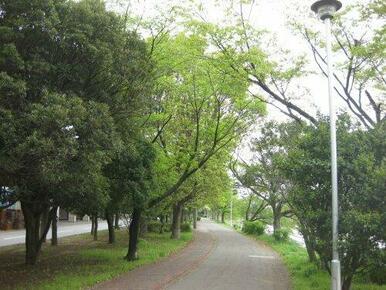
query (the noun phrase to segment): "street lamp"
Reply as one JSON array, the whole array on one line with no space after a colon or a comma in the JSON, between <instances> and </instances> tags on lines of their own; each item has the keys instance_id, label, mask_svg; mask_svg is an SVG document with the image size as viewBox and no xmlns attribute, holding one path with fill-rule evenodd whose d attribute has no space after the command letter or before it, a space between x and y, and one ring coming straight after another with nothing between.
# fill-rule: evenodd
<instances>
[{"instance_id":1,"label":"street lamp","mask_svg":"<svg viewBox=\"0 0 386 290\"><path fill-rule=\"evenodd\" d=\"M333 71L331 47L331 20L337 11L342 7L342 2L335 0L321 0L314 3L311 8L325 24L326 32L326 49L327 55L328 77L329 106L330 122L330 133L331 139L330 143L331 147L331 167L332 189L332 247L331 276L331 290L341 290L341 275L338 248L338 192L337 169L337 157L336 134L336 121L335 100L333 97L333 77L334 79Z\"/></svg>"}]
</instances>

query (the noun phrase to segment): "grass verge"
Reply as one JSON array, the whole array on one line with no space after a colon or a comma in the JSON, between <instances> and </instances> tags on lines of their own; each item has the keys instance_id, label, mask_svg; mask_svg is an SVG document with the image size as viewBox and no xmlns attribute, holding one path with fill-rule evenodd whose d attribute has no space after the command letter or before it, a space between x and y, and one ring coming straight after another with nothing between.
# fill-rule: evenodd
<instances>
[{"instance_id":1,"label":"grass verge","mask_svg":"<svg viewBox=\"0 0 386 290\"><path fill-rule=\"evenodd\" d=\"M289 271L292 280L293 290L323 290L330 289L330 277L328 273L320 269L315 265L309 262L306 250L293 241L279 242L275 240L272 236L266 235L261 235L263 236L255 237L256 239L264 242L270 246L282 256L283 260ZM386 285L378 286L380 285L369 284L362 281L353 281L352 290L386 290Z\"/></svg>"},{"instance_id":2,"label":"grass verge","mask_svg":"<svg viewBox=\"0 0 386 290\"><path fill-rule=\"evenodd\" d=\"M107 244L107 231L100 232L98 241L93 241L90 234L84 234L60 239L60 245L53 247L45 245L37 265L33 267L24 265L24 245L8 247L0 250L0 281L1 289L61 290L76 289L83 289L102 281L108 280L142 265L154 262L175 252L185 246L192 238L192 233L181 233L181 240L170 240L170 233L160 234L149 234L140 240L138 252L140 259L133 262L128 262L123 259L127 251L128 234L125 230L117 231L117 242L113 245Z\"/></svg>"}]
</instances>

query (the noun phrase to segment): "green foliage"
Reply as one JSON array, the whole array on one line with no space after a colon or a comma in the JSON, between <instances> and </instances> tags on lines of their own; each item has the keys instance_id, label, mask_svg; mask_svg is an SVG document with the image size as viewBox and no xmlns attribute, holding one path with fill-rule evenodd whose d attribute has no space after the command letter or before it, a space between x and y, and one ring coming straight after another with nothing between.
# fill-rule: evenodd
<instances>
[{"instance_id":1,"label":"green foliage","mask_svg":"<svg viewBox=\"0 0 386 290\"><path fill-rule=\"evenodd\" d=\"M293 290L307 290L311 289L316 290L324 290L329 289L331 283L329 274L313 263L309 262L306 251L304 248L292 241L276 241L273 236L262 235L257 238L265 242L281 255L290 273ZM353 281L352 290L385 290L386 286L379 286L366 281L366 280L357 279Z\"/></svg>"},{"instance_id":2,"label":"green foliage","mask_svg":"<svg viewBox=\"0 0 386 290\"><path fill-rule=\"evenodd\" d=\"M273 234L273 237L278 241L287 241L289 238L289 230L285 228L280 228L282 229L276 229Z\"/></svg>"},{"instance_id":3,"label":"green foliage","mask_svg":"<svg viewBox=\"0 0 386 290\"><path fill-rule=\"evenodd\" d=\"M262 223L258 221L251 222L249 221L244 221L242 229L243 232L249 234L256 235L258 236L264 234L264 233L266 226Z\"/></svg>"},{"instance_id":4,"label":"green foliage","mask_svg":"<svg viewBox=\"0 0 386 290\"><path fill-rule=\"evenodd\" d=\"M115 207L122 193L113 191L114 184L106 173L106 166L112 167L117 157L131 154L132 170L126 177L125 189L129 188L132 195L126 204L138 203L143 205L149 192L148 163L154 159L152 150L143 145L138 139L139 126L133 112L142 115L147 108L152 85L150 80L151 64L147 52L146 43L135 34L127 30L124 18L106 10L104 2L99 0L67 1L62 0L46 1L42 0L26 1L16 1L4 0L0 5L0 185L12 188L21 202L27 227L35 223L32 219L39 219L43 212L55 205L83 214L98 215L107 205L110 209ZM26 250L35 249L31 253L36 257L42 239L35 237L26 239L35 242L35 246L28 245ZM33 232L29 228L27 236Z\"/></svg>"},{"instance_id":5,"label":"green foliage","mask_svg":"<svg viewBox=\"0 0 386 290\"><path fill-rule=\"evenodd\" d=\"M160 233L160 231L162 224L158 221L150 221L149 223L148 221L147 228L148 232L156 233Z\"/></svg>"},{"instance_id":6,"label":"green foliage","mask_svg":"<svg viewBox=\"0 0 386 290\"><path fill-rule=\"evenodd\" d=\"M291 186L290 181L282 173L280 168L281 160L285 155L285 147L289 141L287 141L289 126L286 124L280 124L271 121L266 123L261 126L261 133L259 137L254 139L250 142L250 148L253 153L253 157L248 163L234 161L230 169L240 185L252 192L248 197L244 197L245 219L257 219L264 220L273 224L274 228L280 228L280 222L283 217L288 217L291 213L288 207L287 198L288 193Z\"/></svg>"},{"instance_id":7,"label":"green foliage","mask_svg":"<svg viewBox=\"0 0 386 290\"><path fill-rule=\"evenodd\" d=\"M386 285L386 274L385 276L386 270L386 254L384 250L383 250L380 255L373 256L370 260L369 265L364 274L368 277L371 282L381 285Z\"/></svg>"},{"instance_id":8,"label":"green foliage","mask_svg":"<svg viewBox=\"0 0 386 290\"><path fill-rule=\"evenodd\" d=\"M222 68L214 64L211 60L217 59L218 55L210 53L210 44L208 39L197 33L179 33L175 35L160 31L162 37L158 39L150 39L152 58L155 63L155 73L156 77L154 94L155 104L154 113L147 122L155 127L148 126L148 134L160 148L160 165L159 182L162 186L160 190L161 194L152 204L156 204L167 199L177 201L189 195L189 188L196 182L200 185L205 176L198 176L197 181L191 181L189 186L182 187L186 181L203 169L211 173L223 165L224 161L236 146L241 136L254 122L257 116L263 112L264 106L261 102L251 98L248 92L248 82L223 73ZM208 164L214 157L222 160L217 168L215 162ZM203 182L201 187L209 187L211 183ZM169 174L165 175L163 170L168 170Z\"/></svg>"},{"instance_id":9,"label":"green foliage","mask_svg":"<svg viewBox=\"0 0 386 290\"><path fill-rule=\"evenodd\" d=\"M181 232L191 232L192 230L191 224L189 223L183 223L182 225L181 223L180 229L181 227Z\"/></svg>"},{"instance_id":10,"label":"green foliage","mask_svg":"<svg viewBox=\"0 0 386 290\"><path fill-rule=\"evenodd\" d=\"M16 188L20 198L24 202L31 200L38 200L43 204L54 204L83 212L98 209L108 200L108 183L103 174L103 167L110 162L122 139L132 125L130 122L122 123L122 115L128 116L133 108L138 108L136 100L143 99L145 90L141 87L147 77L146 50L145 43L134 34L127 32L121 18L113 13L107 12L102 1L96 0L75 2L69 1L12 1L6 0L1 3L0 29L6 33L1 33L0 60L0 184Z\"/></svg>"},{"instance_id":11,"label":"green foliage","mask_svg":"<svg viewBox=\"0 0 386 290\"><path fill-rule=\"evenodd\" d=\"M339 227L339 246L342 268L342 277L348 283L356 273L368 269L373 256L377 256L381 254L379 247L385 240L385 216L384 191L386 178L385 145L386 127L384 122L372 130L364 131L352 125L346 116L340 116L338 124L338 165L339 171L338 182L340 222ZM327 121L321 121L318 127L304 127L303 131L293 143L288 146L288 158L282 159L284 172L294 185L288 198L291 206L303 227L307 228L315 242L315 248L326 268L331 258L331 182L329 152L329 125Z\"/></svg>"}]
</instances>

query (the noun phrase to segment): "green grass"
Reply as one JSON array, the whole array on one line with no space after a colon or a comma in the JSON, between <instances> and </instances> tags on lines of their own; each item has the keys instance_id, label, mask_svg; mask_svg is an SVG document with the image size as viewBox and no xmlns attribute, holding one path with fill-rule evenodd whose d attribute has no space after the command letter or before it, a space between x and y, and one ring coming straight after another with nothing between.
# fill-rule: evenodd
<instances>
[{"instance_id":1,"label":"green grass","mask_svg":"<svg viewBox=\"0 0 386 290\"><path fill-rule=\"evenodd\" d=\"M293 290L323 290L330 289L330 277L328 273L320 269L315 265L309 262L306 250L294 242L293 241L281 242L275 241L273 236L263 235L255 238L264 242L270 246L282 256L283 260L289 271L292 280ZM386 290L386 285L381 286L358 281L353 281L352 290Z\"/></svg>"},{"instance_id":2,"label":"green grass","mask_svg":"<svg viewBox=\"0 0 386 290\"><path fill-rule=\"evenodd\" d=\"M0 281L1 289L61 290L76 289L83 289L102 281L112 279L120 274L131 270L141 265L152 263L171 254L186 245L192 238L192 233L181 233L181 240L170 240L170 233L161 234L149 234L144 238L140 240L138 253L140 260L129 262L123 259L127 251L128 233L120 230L117 234L117 243L113 245L107 245L106 231L101 233L99 241L94 242L89 234L86 234L60 240L60 244L57 248L46 245L43 250L40 260L35 267L27 267L22 263L24 251L23 246L11 247L0 253Z\"/></svg>"}]
</instances>

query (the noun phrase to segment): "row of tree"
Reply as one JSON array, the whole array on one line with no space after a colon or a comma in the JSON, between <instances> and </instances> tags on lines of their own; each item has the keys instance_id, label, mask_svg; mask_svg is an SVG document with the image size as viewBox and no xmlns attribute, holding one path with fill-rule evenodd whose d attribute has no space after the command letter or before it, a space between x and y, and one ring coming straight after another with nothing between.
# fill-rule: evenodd
<instances>
[{"instance_id":1,"label":"row of tree","mask_svg":"<svg viewBox=\"0 0 386 290\"><path fill-rule=\"evenodd\" d=\"M69 1L63 0L46 1L42 0L26 1L5 0L0 2L0 177L2 205L6 207L17 201L21 203L26 229L26 264L35 264L51 224L55 233L58 207L92 218L96 235L98 217L106 218L109 229L109 242L114 243L114 217L125 214L130 216L128 260L137 259L137 244L140 227L150 219L161 219L172 212L172 238L179 238L181 214L186 205L197 208L206 202L213 201L229 190L231 184L226 171L226 162L240 139L249 127L264 110L264 104L248 94L248 82L222 73L222 68L213 64L221 64L222 54L208 54L209 41L200 34L176 33L161 29L147 39L142 39L133 27L129 16L107 11L104 2L100 0Z\"/></svg>"},{"instance_id":2,"label":"row of tree","mask_svg":"<svg viewBox=\"0 0 386 290\"><path fill-rule=\"evenodd\" d=\"M203 6L189 1L171 9L166 16L153 19L133 18L128 11L122 14L107 11L102 0L69 1L65 0L38 0L28 1L2 0L0 6L0 169L1 200L5 207L16 201L21 202L27 228L26 249L26 262L34 265L49 227L55 225L57 207L89 215L96 221L99 216L107 219L109 227L109 242L114 242L114 215L130 215L128 260L136 259L138 234L141 226L151 219L165 220L171 214L172 238L178 238L183 207L198 208L206 204L223 216L227 210L229 199L233 191L227 172L232 153L243 137L265 112L266 103L296 121L285 125L264 124L260 136L251 145L256 158L253 163L232 163L231 169L241 184L253 193L249 198L245 214L247 221L267 217L267 209L272 211L274 230L280 229L282 217L295 216L304 236L311 260L317 252L326 269L330 254L329 209L329 163L327 119L297 99L309 94L302 84L310 68L307 56L292 56L290 51L282 51L279 59L266 33L252 25L250 19L255 1L223 1L224 17L220 24L206 19ZM341 203L345 230L341 230L341 251L345 254L343 264L346 290L355 271L363 269L369 255L377 252L375 245L384 239L384 217L385 133L384 24L375 26L371 34L359 35L352 27L366 27L384 17L385 5L382 1L371 1L370 5L353 7L338 18L334 30L336 42L335 52L341 62L335 76L336 90L350 116L342 115L339 124L340 184L344 199ZM325 74L324 44L309 26L293 23L293 27L309 45L317 69Z\"/></svg>"},{"instance_id":3,"label":"row of tree","mask_svg":"<svg viewBox=\"0 0 386 290\"><path fill-rule=\"evenodd\" d=\"M321 119L316 127L297 123L268 124L262 131L262 136L252 142L251 146L254 153L253 161L233 163L232 171L241 186L249 189L248 204L245 215L247 221L260 220L269 224L273 224L274 232L280 230L282 217L290 217L294 219L304 239L310 261L315 262L330 271L332 241L331 226L331 178L329 146L329 124L327 119ZM337 132L339 148L338 169L339 213L340 217L339 230L339 248L342 267L343 289L349 289L354 275L358 273L369 273L385 269L384 248L386 237L385 225L386 221L385 187L386 183L386 122L370 130L364 130L353 124L347 115L340 115ZM251 200L256 204L251 206ZM374 280L380 282L379 277Z\"/></svg>"},{"instance_id":4,"label":"row of tree","mask_svg":"<svg viewBox=\"0 0 386 290\"><path fill-rule=\"evenodd\" d=\"M311 60L322 75L327 76L323 36L311 24L306 25L299 20L291 22L293 30L310 46L310 57L293 55L288 51L282 51L282 57L272 54L273 46L263 50L261 42L268 39L263 37L264 33L251 24L250 17L254 1L241 1L230 5L229 14L234 16L228 26L217 26L201 22L197 23L225 56L235 75L249 80L256 97L276 108L294 121L281 124L270 122L261 125L258 135L249 145L254 157L250 161L238 158L230 163L230 169L241 188L248 189L239 206L246 221L260 220L273 225L274 232L280 231L282 217L289 217L295 220L303 236L310 260L330 271L331 249L331 183L328 118L299 102L300 97L310 94L302 83L309 73ZM376 283L384 283L385 260L384 249L386 239L385 224L386 155L385 70L385 27L384 19L386 8L384 1L369 1L365 4L347 7L335 20L333 33L335 42L334 55L338 63L334 76L335 92L341 101L342 107L338 123L339 212L340 216L339 231L339 249L342 262L343 290L349 290L354 275L368 273ZM305 7L299 7L300 12Z\"/></svg>"}]
</instances>

